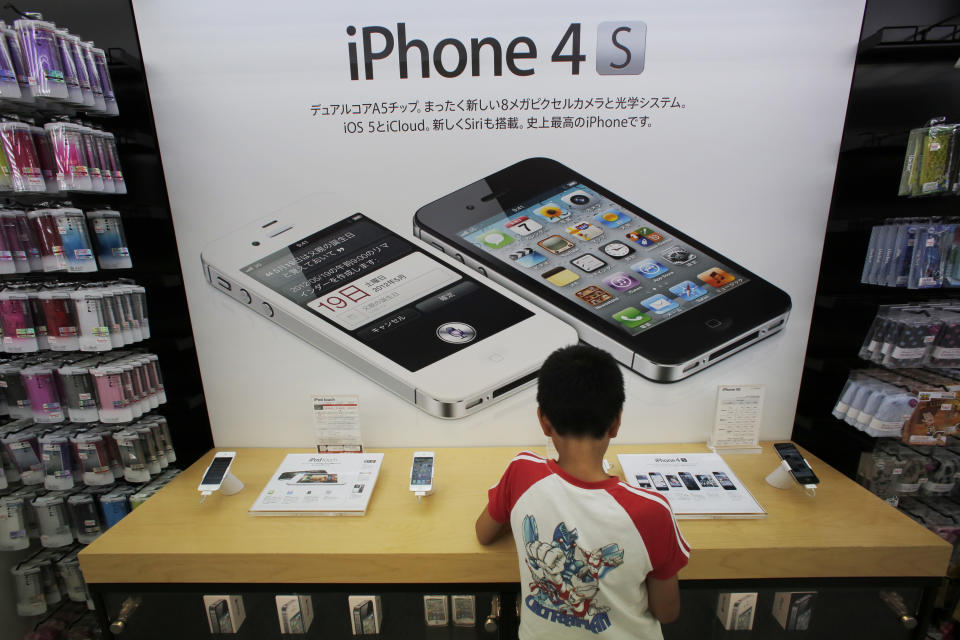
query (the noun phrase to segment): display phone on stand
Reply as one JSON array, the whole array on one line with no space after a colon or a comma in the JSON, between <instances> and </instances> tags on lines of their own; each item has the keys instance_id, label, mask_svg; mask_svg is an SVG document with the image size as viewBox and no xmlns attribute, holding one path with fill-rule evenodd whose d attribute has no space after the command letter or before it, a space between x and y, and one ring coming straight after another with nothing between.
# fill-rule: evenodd
<instances>
[{"instance_id":1,"label":"display phone on stand","mask_svg":"<svg viewBox=\"0 0 960 640\"><path fill-rule=\"evenodd\" d=\"M655 382L670 382L683 379L784 329L792 305L788 294L729 258L553 159L529 158L477 181L418 209L414 217L414 234L575 326L582 341L610 352L623 364Z\"/></svg>"},{"instance_id":2,"label":"display phone on stand","mask_svg":"<svg viewBox=\"0 0 960 640\"><path fill-rule=\"evenodd\" d=\"M409 490L413 492L426 495L433 491L435 467L435 457L434 452L426 451L418 451L413 454L413 461L411 467Z\"/></svg>"},{"instance_id":3,"label":"display phone on stand","mask_svg":"<svg viewBox=\"0 0 960 640\"><path fill-rule=\"evenodd\" d=\"M475 277L453 259L433 255L419 240L403 238L363 214L354 214L332 224L318 223L317 208L303 207L264 218L207 246L201 257L207 282L216 290L313 345L430 414L442 418L461 418L534 385L540 365L553 350L578 342L574 328L497 285Z\"/></svg>"},{"instance_id":4,"label":"display phone on stand","mask_svg":"<svg viewBox=\"0 0 960 640\"><path fill-rule=\"evenodd\" d=\"M228 474L233 461L236 456L236 452L229 451L225 452L218 452L204 474L201 483L198 487L198 491L205 493L211 493L220 489L221 485Z\"/></svg>"},{"instance_id":5,"label":"display phone on stand","mask_svg":"<svg viewBox=\"0 0 960 640\"><path fill-rule=\"evenodd\" d=\"M775 443L774 448L780 457L782 461L788 465L790 473L799 484L806 486L814 486L819 484L819 480L795 446L791 443Z\"/></svg>"}]
</instances>

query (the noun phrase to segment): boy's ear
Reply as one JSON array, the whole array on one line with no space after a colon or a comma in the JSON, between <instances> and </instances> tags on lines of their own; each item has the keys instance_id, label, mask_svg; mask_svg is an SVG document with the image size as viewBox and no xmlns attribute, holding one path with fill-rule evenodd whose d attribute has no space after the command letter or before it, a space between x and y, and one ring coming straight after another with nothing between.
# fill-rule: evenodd
<instances>
[{"instance_id":1,"label":"boy's ear","mask_svg":"<svg viewBox=\"0 0 960 640\"><path fill-rule=\"evenodd\" d=\"M547 417L542 411L540 407L537 407L537 414L538 418L543 434L549 438L554 435L554 430L551 423Z\"/></svg>"},{"instance_id":2,"label":"boy's ear","mask_svg":"<svg viewBox=\"0 0 960 640\"><path fill-rule=\"evenodd\" d=\"M607 434L610 439L614 438L617 436L621 423L622 414L622 410L621 410L611 424L610 428L608 430Z\"/></svg>"}]
</instances>

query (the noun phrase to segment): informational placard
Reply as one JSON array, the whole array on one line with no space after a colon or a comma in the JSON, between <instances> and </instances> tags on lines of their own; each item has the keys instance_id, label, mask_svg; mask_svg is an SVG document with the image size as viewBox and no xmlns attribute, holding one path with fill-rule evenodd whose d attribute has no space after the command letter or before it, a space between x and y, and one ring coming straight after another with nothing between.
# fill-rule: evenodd
<instances>
[{"instance_id":1,"label":"informational placard","mask_svg":"<svg viewBox=\"0 0 960 640\"><path fill-rule=\"evenodd\" d=\"M759 436L762 419L764 385L720 385L718 388L715 421L713 432L707 444L713 450L733 450L760 453Z\"/></svg>"},{"instance_id":2,"label":"informational placard","mask_svg":"<svg viewBox=\"0 0 960 640\"><path fill-rule=\"evenodd\" d=\"M251 515L364 515L377 480L384 453L342 453L338 454L288 454L249 510Z\"/></svg>"},{"instance_id":3,"label":"informational placard","mask_svg":"<svg viewBox=\"0 0 960 640\"><path fill-rule=\"evenodd\" d=\"M317 448L318 452L359 452L363 450L361 433L359 421L359 395L344 395L332 396L313 396L313 407Z\"/></svg>"},{"instance_id":4,"label":"informational placard","mask_svg":"<svg viewBox=\"0 0 960 640\"><path fill-rule=\"evenodd\" d=\"M766 516L766 512L728 466L721 456L716 454L679 454L619 454L618 458L626 480L630 485L659 492L668 498L677 519L716 518L761 518Z\"/></svg>"}]
</instances>

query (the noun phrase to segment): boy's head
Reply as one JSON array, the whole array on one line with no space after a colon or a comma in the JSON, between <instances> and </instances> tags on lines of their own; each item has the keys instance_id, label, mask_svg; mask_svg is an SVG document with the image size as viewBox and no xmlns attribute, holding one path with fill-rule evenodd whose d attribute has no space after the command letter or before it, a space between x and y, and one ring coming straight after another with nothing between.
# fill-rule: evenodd
<instances>
[{"instance_id":1,"label":"boy's head","mask_svg":"<svg viewBox=\"0 0 960 640\"><path fill-rule=\"evenodd\" d=\"M566 436L602 438L619 415L625 398L623 377L615 359L605 351L585 345L574 345L555 350L544 362L539 373L537 399L540 409L559 436Z\"/></svg>"}]
</instances>

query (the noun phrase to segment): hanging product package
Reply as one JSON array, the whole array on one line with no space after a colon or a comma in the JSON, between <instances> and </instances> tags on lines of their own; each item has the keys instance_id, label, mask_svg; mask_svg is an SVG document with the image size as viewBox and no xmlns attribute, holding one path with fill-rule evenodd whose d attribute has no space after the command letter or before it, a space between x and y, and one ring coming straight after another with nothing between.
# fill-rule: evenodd
<instances>
[{"instance_id":1,"label":"hanging product package","mask_svg":"<svg viewBox=\"0 0 960 640\"><path fill-rule=\"evenodd\" d=\"M12 189L16 192L46 192L47 188L34 144L30 126L22 122L7 121L0 123L0 138L9 168Z\"/></svg>"},{"instance_id":2,"label":"hanging product package","mask_svg":"<svg viewBox=\"0 0 960 640\"><path fill-rule=\"evenodd\" d=\"M950 193L952 187L951 178L955 167L954 140L958 125L953 124L947 125L935 125L928 128L921 142L919 150L919 167L916 188L911 195L929 195Z\"/></svg>"},{"instance_id":3,"label":"hanging product package","mask_svg":"<svg viewBox=\"0 0 960 640\"><path fill-rule=\"evenodd\" d=\"M881 364L886 367L893 368L902 368L920 366L926 357L942 327L942 323L932 309L921 308L901 309L896 318L897 326L890 340L892 347L885 354Z\"/></svg>"},{"instance_id":4,"label":"hanging product package","mask_svg":"<svg viewBox=\"0 0 960 640\"><path fill-rule=\"evenodd\" d=\"M945 258L949 252L949 246L952 239L955 227L951 225L932 224L921 229L914 248L908 282L908 289L919 289L938 288L943 286Z\"/></svg>"},{"instance_id":5,"label":"hanging product package","mask_svg":"<svg viewBox=\"0 0 960 640\"><path fill-rule=\"evenodd\" d=\"M107 209L85 212L92 229L97 259L101 269L125 269L132 268L132 262L124 231L120 213Z\"/></svg>"},{"instance_id":6,"label":"hanging product package","mask_svg":"<svg viewBox=\"0 0 960 640\"><path fill-rule=\"evenodd\" d=\"M91 242L88 236L84 213L79 209L68 207L53 209L53 215L62 243L68 271L77 273L97 272L97 267Z\"/></svg>"},{"instance_id":7,"label":"hanging product package","mask_svg":"<svg viewBox=\"0 0 960 640\"><path fill-rule=\"evenodd\" d=\"M0 37L0 99L19 101L21 97L21 91L17 76L17 70L15 66L5 38Z\"/></svg>"},{"instance_id":8,"label":"hanging product package","mask_svg":"<svg viewBox=\"0 0 960 640\"><path fill-rule=\"evenodd\" d=\"M44 125L52 144L56 168L56 177L58 188L65 191L92 191L92 185L82 135L82 129L78 124L63 122L51 122Z\"/></svg>"},{"instance_id":9,"label":"hanging product package","mask_svg":"<svg viewBox=\"0 0 960 640\"><path fill-rule=\"evenodd\" d=\"M32 77L37 82L33 92L36 97L65 101L69 99L69 94L65 81L60 54L56 43L55 26L51 23L40 20L21 19L14 22L14 28L18 32L26 64Z\"/></svg>"},{"instance_id":10,"label":"hanging product package","mask_svg":"<svg viewBox=\"0 0 960 640\"><path fill-rule=\"evenodd\" d=\"M36 81L31 75L25 60L17 31L0 20L0 30L10 55L20 90L20 102L28 104L34 102L34 93L36 86Z\"/></svg>"},{"instance_id":11,"label":"hanging product package","mask_svg":"<svg viewBox=\"0 0 960 640\"><path fill-rule=\"evenodd\" d=\"M67 89L67 94L66 102L79 107L85 106L83 93L80 87L80 82L69 34L65 29L54 29L55 43L60 57L60 61L63 73L64 83Z\"/></svg>"}]
</instances>

